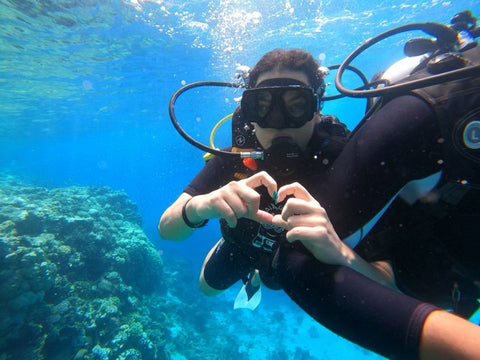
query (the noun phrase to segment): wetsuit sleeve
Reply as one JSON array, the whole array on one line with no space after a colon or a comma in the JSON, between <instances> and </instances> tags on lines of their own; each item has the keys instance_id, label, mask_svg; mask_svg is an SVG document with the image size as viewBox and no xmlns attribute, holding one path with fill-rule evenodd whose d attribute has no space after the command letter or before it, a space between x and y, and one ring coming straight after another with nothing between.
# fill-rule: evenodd
<instances>
[{"instance_id":1,"label":"wetsuit sleeve","mask_svg":"<svg viewBox=\"0 0 480 360\"><path fill-rule=\"evenodd\" d=\"M440 171L439 158L441 157L440 132L433 110L426 102L412 95L407 95L390 101L359 129L347 144L314 194L325 208L339 236L343 239L367 223L411 180L421 179Z\"/></svg>"},{"instance_id":2,"label":"wetsuit sleeve","mask_svg":"<svg viewBox=\"0 0 480 360\"><path fill-rule=\"evenodd\" d=\"M418 358L421 333L426 317L437 308L431 305L391 290L347 267L330 265L319 262L297 244L288 244L289 248L281 247L277 268L281 285L285 292L304 310L317 321L339 335L364 347L391 359L413 360Z\"/></svg>"}]
</instances>

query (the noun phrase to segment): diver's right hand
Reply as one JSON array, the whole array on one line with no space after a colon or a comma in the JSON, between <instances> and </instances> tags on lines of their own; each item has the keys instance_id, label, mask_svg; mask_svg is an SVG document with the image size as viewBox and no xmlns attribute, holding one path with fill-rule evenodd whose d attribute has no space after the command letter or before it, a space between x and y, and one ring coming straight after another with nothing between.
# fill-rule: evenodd
<instances>
[{"instance_id":1,"label":"diver's right hand","mask_svg":"<svg viewBox=\"0 0 480 360\"><path fill-rule=\"evenodd\" d=\"M278 192L278 201L280 202L290 196L286 202L280 214L273 217L272 222L275 226L283 227L286 231L286 237L289 242L300 241L313 255L318 260L327 264L348 266L353 255L351 250L346 244L341 241L328 217L327 212L311 194L300 183L293 183L281 187Z\"/></svg>"},{"instance_id":2,"label":"diver's right hand","mask_svg":"<svg viewBox=\"0 0 480 360\"><path fill-rule=\"evenodd\" d=\"M230 227L235 227L239 218L248 218L263 223L271 223L273 215L260 209L260 194L254 189L260 186L265 186L272 197L277 188L277 184L273 178L267 173L263 171L245 179L231 182L219 189L206 194L193 197L187 205L186 212L189 219L194 223L213 218L224 218Z\"/></svg>"}]
</instances>

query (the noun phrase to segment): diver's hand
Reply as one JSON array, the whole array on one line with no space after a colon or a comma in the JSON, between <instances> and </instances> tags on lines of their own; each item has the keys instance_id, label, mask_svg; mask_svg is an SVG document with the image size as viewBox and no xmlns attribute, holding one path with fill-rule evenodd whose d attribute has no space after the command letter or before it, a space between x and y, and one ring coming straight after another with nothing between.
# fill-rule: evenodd
<instances>
[{"instance_id":1,"label":"diver's hand","mask_svg":"<svg viewBox=\"0 0 480 360\"><path fill-rule=\"evenodd\" d=\"M274 179L266 172L262 171L246 179L231 182L219 189L204 195L199 195L192 198L188 205L187 214L192 221L216 218L221 218L225 219L230 227L235 227L239 218L246 218L265 223L271 223L273 215L265 211L259 209L260 203L260 194L254 189L260 186L265 186L268 190L269 194L273 197L273 192L277 190L277 185Z\"/></svg>"},{"instance_id":2,"label":"diver's hand","mask_svg":"<svg viewBox=\"0 0 480 360\"><path fill-rule=\"evenodd\" d=\"M283 227L287 230L286 237L289 242L300 241L318 260L328 264L345 265L348 261L348 250L335 231L324 208L319 204L303 186L298 183L293 183L280 188L278 192L278 202L283 201L287 196L292 195L287 201L281 213L273 217L272 224Z\"/></svg>"}]
</instances>

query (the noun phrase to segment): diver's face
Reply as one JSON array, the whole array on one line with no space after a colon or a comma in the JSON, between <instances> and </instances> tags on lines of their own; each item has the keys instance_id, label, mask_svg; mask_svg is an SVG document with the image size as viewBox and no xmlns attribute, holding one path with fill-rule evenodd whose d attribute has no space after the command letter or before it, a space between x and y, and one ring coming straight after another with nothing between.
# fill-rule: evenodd
<instances>
[{"instance_id":1,"label":"diver's face","mask_svg":"<svg viewBox=\"0 0 480 360\"><path fill-rule=\"evenodd\" d=\"M314 121L307 121L303 126L295 128L281 128L281 129L261 127L253 121L256 138L264 149L270 148L274 140L281 137L287 137L297 144L300 148L305 149L313 133L314 127ZM257 84L260 84L266 80L277 79L291 79L296 80L308 86L310 85L306 74L300 71L282 70L275 69L275 70L263 73L258 77Z\"/></svg>"}]
</instances>

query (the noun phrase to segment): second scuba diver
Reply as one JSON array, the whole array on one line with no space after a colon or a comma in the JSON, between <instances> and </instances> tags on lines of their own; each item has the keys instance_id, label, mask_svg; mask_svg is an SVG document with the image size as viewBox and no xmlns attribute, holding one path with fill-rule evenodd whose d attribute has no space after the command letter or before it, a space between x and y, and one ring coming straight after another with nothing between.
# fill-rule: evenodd
<instances>
[{"instance_id":1,"label":"second scuba diver","mask_svg":"<svg viewBox=\"0 0 480 360\"><path fill-rule=\"evenodd\" d=\"M356 131L313 193L294 183L278 190L279 201L294 193L297 201L287 200L281 214L274 218L274 223L287 229L287 240L294 242L298 239L311 252L310 256L294 248L279 253L279 277L281 285L290 297L315 319L336 333L365 347L392 359L480 359L480 327L428 303L454 310L462 316L469 316L478 306L480 271L478 238L480 171L480 76L473 75L414 90L388 94L383 100L382 107ZM474 40L466 44L459 35L449 52L444 48L432 53L408 78L419 79L459 69L478 71L480 64L480 48ZM371 260L381 260L386 275L408 296L379 285L349 267L352 250L347 244ZM469 31L473 37L480 35L475 20L465 11L453 19L472 19L462 23L459 31ZM360 241L394 199L395 204L366 241ZM441 61L446 68L440 69Z\"/></svg>"}]
</instances>

